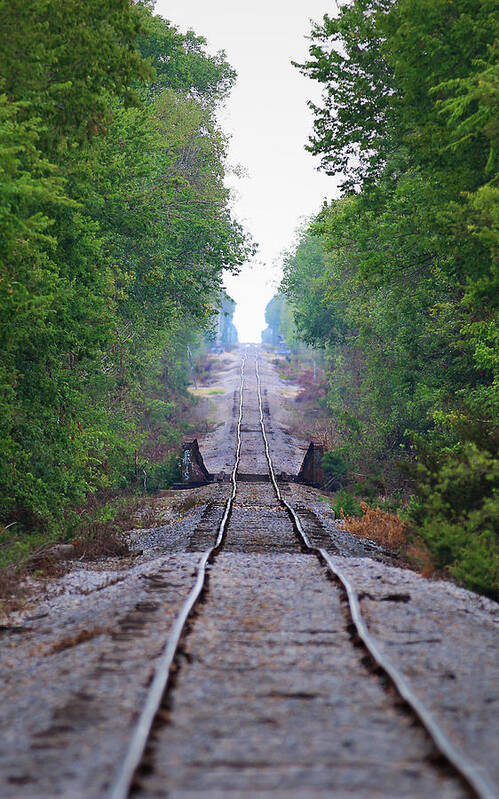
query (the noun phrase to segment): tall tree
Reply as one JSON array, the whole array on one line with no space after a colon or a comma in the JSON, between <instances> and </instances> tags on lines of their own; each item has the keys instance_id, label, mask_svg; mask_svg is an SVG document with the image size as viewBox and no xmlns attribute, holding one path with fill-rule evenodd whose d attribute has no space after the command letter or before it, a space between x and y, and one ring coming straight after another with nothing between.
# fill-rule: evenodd
<instances>
[{"instance_id":1,"label":"tall tree","mask_svg":"<svg viewBox=\"0 0 499 799\"><path fill-rule=\"evenodd\" d=\"M216 120L216 108L235 78L223 54L207 55L203 39L190 32L184 35L166 21L153 15L150 3L39 0L0 2L0 26L6 46L0 55L3 94L0 100L0 210L3 237L0 243L0 343L4 356L0 373L0 439L5 456L0 467L0 518L26 528L59 529L67 507L74 507L99 487L119 488L132 481L139 461L148 474L148 455L163 456L179 434L177 407L185 385L185 348L209 326L207 308L219 292L223 269L236 270L250 251L244 233L231 216L229 193L223 184L226 142ZM165 446L151 446L151 436Z\"/></svg>"},{"instance_id":2,"label":"tall tree","mask_svg":"<svg viewBox=\"0 0 499 799\"><path fill-rule=\"evenodd\" d=\"M326 255L318 270L308 269L300 250L306 243L307 233L286 266L285 288L294 305L296 320L305 337L328 346L331 366L331 407L336 418L344 418L344 434L359 457L361 443L377 464L394 462L396 452L413 453L420 504L416 517L440 566L447 566L470 586L493 592L495 566L493 520L497 507L496 445L497 441L497 231L497 186L496 43L499 20L490 0L355 0L313 28L309 60L299 68L324 85L323 105L313 105L314 133L308 148L320 155L326 171L344 173L344 197L322 211L309 232L318 237ZM311 290L302 292L304 275L310 276ZM309 308L314 292L320 311Z\"/></svg>"}]
</instances>

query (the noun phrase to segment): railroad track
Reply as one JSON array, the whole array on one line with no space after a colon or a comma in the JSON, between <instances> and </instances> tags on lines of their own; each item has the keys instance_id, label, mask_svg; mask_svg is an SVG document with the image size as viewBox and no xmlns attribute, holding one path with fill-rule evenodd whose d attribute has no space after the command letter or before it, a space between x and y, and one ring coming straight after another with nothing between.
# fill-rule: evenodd
<instances>
[{"instance_id":1,"label":"railroad track","mask_svg":"<svg viewBox=\"0 0 499 799\"><path fill-rule=\"evenodd\" d=\"M264 408L260 370L255 358L255 369L258 427L243 425L245 384L248 357L244 355L241 366L239 398L237 405L236 450L230 490L214 539L202 553L197 569L195 582L176 619L156 668L143 709L132 732L128 748L108 792L109 799L125 799L136 789L140 795L167 795L167 792L142 790L143 777L152 771L158 728L170 722L171 708L165 709L165 700L178 673L178 662L192 627L192 620L204 597L208 614L210 597L208 588L210 567L221 552L242 551L259 551L262 527L268 525L283 532L274 542L266 540L266 553L292 552L316 556L346 596L350 625L357 643L364 648L372 678L373 665L386 694L390 687L395 690L398 702L403 705L431 741L434 763L426 763L424 767L450 775L461 784L462 793L449 795L471 795L486 799L495 799L496 791L481 770L457 749L427 708L421 703L404 676L385 656L370 633L361 612L359 599L352 583L335 563L322 543L322 536L307 534L299 514L286 499L276 477L265 419L270 417L268 406ZM254 446L257 430L264 450L270 484L264 485L264 474L258 492L267 491L267 518L255 512L246 492L246 505L238 510L239 522L230 522L238 492L255 490L254 485L238 483L238 473L241 463L243 435L247 435ZM211 513L209 507L203 525L208 526ZM293 528L294 543L289 538L289 526ZM271 504L269 492L273 492L275 505ZM207 541L205 529L201 540ZM307 698L305 692L295 695ZM322 525L316 516L316 526Z\"/></svg>"}]
</instances>

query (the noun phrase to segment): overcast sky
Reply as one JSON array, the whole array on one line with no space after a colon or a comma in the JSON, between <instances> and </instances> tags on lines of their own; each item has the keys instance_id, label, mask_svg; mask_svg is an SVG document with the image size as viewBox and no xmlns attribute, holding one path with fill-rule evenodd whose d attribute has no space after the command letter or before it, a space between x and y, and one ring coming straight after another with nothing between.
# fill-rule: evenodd
<instances>
[{"instance_id":1,"label":"overcast sky","mask_svg":"<svg viewBox=\"0 0 499 799\"><path fill-rule=\"evenodd\" d=\"M229 277L226 282L229 293L237 303L235 321L241 341L259 341L264 322L264 310L279 281L279 253L291 244L294 231L301 218L318 212L323 200L337 195L335 180L317 171L317 162L304 148L311 130L312 118L306 100L319 98L319 86L303 76L290 64L291 60L301 61L307 57L310 19L320 20L325 12L334 13L336 0L254 0L243 3L236 0L158 0L155 10L184 31L188 28L207 38L210 51L225 49L229 61L238 73L237 82L221 116L224 130L231 135L230 162L244 167L247 177L228 176L228 183L235 192L234 211L260 246L254 264L247 266L237 278Z\"/></svg>"}]
</instances>

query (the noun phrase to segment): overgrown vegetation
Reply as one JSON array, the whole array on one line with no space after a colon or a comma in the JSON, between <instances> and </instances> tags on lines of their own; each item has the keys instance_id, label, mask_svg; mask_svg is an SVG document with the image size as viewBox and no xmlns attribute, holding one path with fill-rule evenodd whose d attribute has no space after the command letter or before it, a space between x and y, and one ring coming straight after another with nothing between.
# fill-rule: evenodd
<instances>
[{"instance_id":1,"label":"overgrown vegetation","mask_svg":"<svg viewBox=\"0 0 499 799\"><path fill-rule=\"evenodd\" d=\"M189 346L204 335L220 297L222 270L237 270L250 248L241 229L231 216L229 194L223 183L226 141L216 121L217 106L231 88L235 75L222 53L208 56L203 38L181 32L151 11L152 3L123 0L0 0L0 27L3 45L0 55L0 347L0 523L5 527L13 523L19 547L53 539L71 527L71 514L98 492L128 490L132 485L158 487L174 478L175 466L168 458L181 436L190 372L187 356Z\"/></svg>"},{"instance_id":2,"label":"overgrown vegetation","mask_svg":"<svg viewBox=\"0 0 499 799\"><path fill-rule=\"evenodd\" d=\"M300 230L297 243L285 257L282 290L292 310L297 333L306 343L325 350L328 366L328 407L336 429L329 463L341 481L358 480L351 472L363 473L365 481L376 481L383 496L399 489L416 495L408 510L413 528L421 533L436 565L470 588L497 597L498 433L497 201L498 118L497 13L493 3L484 0L354 0L313 26L309 60L299 68L323 86L323 103L312 106L315 129L308 148L320 156L326 173L343 175L343 193Z\"/></svg>"},{"instance_id":3,"label":"overgrown vegetation","mask_svg":"<svg viewBox=\"0 0 499 799\"><path fill-rule=\"evenodd\" d=\"M406 543L405 526L403 521L396 515L380 508L373 508L363 501L360 505L361 515L349 516L347 511L341 512L341 518L345 521L349 531L360 537L368 538L373 540L385 547L396 550Z\"/></svg>"},{"instance_id":4,"label":"overgrown vegetation","mask_svg":"<svg viewBox=\"0 0 499 799\"><path fill-rule=\"evenodd\" d=\"M45 577L60 576L65 572L67 559L92 560L110 556L121 557L129 554L129 549L121 534L130 528L130 519L144 501L136 492L108 492L89 496L84 506L75 511L68 512L62 525L28 530L17 525L1 528L2 542L0 549L0 615L22 606L24 597L29 593L27 580L31 577Z\"/></svg>"}]
</instances>

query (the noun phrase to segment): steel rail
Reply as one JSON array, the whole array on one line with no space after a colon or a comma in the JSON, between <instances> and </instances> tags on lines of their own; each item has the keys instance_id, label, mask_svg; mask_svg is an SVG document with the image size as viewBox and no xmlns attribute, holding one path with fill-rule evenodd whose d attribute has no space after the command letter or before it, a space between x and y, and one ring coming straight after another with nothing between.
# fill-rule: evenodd
<instances>
[{"instance_id":1,"label":"steel rail","mask_svg":"<svg viewBox=\"0 0 499 799\"><path fill-rule=\"evenodd\" d=\"M231 476L232 487L230 496L227 500L215 543L203 553L197 568L196 580L175 621L155 670L153 679L148 691L145 703L133 730L125 756L117 770L108 792L108 799L127 799L135 774L144 754L153 723L160 706L169 681L172 667L186 623L205 586L209 561L219 550L223 542L227 525L237 491L237 473L240 461L241 445L241 428L243 408L244 373L246 357L244 353L241 366L239 413L237 427L237 441L235 461Z\"/></svg>"},{"instance_id":2,"label":"steel rail","mask_svg":"<svg viewBox=\"0 0 499 799\"><path fill-rule=\"evenodd\" d=\"M389 678L399 695L410 708L423 726L439 752L463 781L479 799L497 799L498 795L494 785L490 781L483 769L472 761L456 747L438 723L434 716L414 692L404 675L381 651L376 640L369 631L361 611L359 599L354 587L344 572L336 565L326 550L312 545L295 510L282 495L276 479L266 433L263 411L260 374L258 364L258 358L255 359L255 369L259 407L260 424L271 481L278 501L288 512L304 546L319 557L342 585L347 595L350 615L358 636L375 662Z\"/></svg>"}]
</instances>

